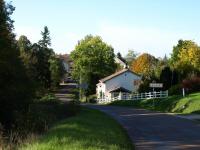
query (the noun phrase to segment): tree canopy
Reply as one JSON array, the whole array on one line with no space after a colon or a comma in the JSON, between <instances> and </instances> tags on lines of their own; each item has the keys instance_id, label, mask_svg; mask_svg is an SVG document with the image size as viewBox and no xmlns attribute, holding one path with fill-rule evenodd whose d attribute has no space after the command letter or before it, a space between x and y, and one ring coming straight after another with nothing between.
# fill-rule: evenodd
<instances>
[{"instance_id":1,"label":"tree canopy","mask_svg":"<svg viewBox=\"0 0 200 150\"><path fill-rule=\"evenodd\" d=\"M0 122L4 125L8 125L5 127L9 127L14 120L14 113L19 110L26 110L30 101L32 94L32 92L29 80L25 72L25 68L22 63L19 56L19 50L17 46L17 43L15 39L15 35L13 33L13 21L10 17L14 10L13 6L9 4L5 4L4 0L0 0Z\"/></svg>"},{"instance_id":2,"label":"tree canopy","mask_svg":"<svg viewBox=\"0 0 200 150\"><path fill-rule=\"evenodd\" d=\"M171 59L170 61L171 65L173 68L178 70L183 78L187 76L192 73L196 73L200 71L200 49L198 45L194 42L190 40L179 40L177 45L173 47L173 51L171 55Z\"/></svg>"},{"instance_id":3,"label":"tree canopy","mask_svg":"<svg viewBox=\"0 0 200 150\"><path fill-rule=\"evenodd\" d=\"M131 68L133 71L144 76L150 77L150 75L154 72L156 65L156 64L158 60L153 56L149 54L145 53L141 54L143 55L138 56L135 60L136 61L133 61Z\"/></svg>"},{"instance_id":4,"label":"tree canopy","mask_svg":"<svg viewBox=\"0 0 200 150\"><path fill-rule=\"evenodd\" d=\"M115 57L113 48L104 42L102 41L101 37L97 36L87 35L84 39L80 40L76 46L74 51L72 51L71 56L72 59L74 64L73 67L73 76L76 80L80 80L85 82L89 84L88 93L94 93L96 88L96 84L100 78L107 76L114 72L116 68L116 65L114 61L114 57Z\"/></svg>"},{"instance_id":5,"label":"tree canopy","mask_svg":"<svg viewBox=\"0 0 200 150\"><path fill-rule=\"evenodd\" d=\"M40 46L41 44L41 47L46 48L49 46L51 46L51 41L50 34L49 30L47 26L45 26L44 29L44 31L41 31L42 39L38 42Z\"/></svg>"},{"instance_id":6,"label":"tree canopy","mask_svg":"<svg viewBox=\"0 0 200 150\"><path fill-rule=\"evenodd\" d=\"M131 63L136 59L139 54L140 53L135 52L137 51L132 50L128 50L128 52L125 57L125 59L129 66L131 66Z\"/></svg>"}]
</instances>

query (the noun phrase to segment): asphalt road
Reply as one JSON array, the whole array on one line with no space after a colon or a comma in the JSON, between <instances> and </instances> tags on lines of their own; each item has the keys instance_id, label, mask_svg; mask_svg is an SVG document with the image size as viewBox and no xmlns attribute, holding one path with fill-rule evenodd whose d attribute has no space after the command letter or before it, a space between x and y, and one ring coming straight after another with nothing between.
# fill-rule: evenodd
<instances>
[{"instance_id":1,"label":"asphalt road","mask_svg":"<svg viewBox=\"0 0 200 150\"><path fill-rule=\"evenodd\" d=\"M76 93L73 91L77 86L77 84L75 83L66 83L68 84L60 85L60 88L55 92L55 96L60 100L64 102L68 102L73 100L73 97L72 96Z\"/></svg>"},{"instance_id":2,"label":"asphalt road","mask_svg":"<svg viewBox=\"0 0 200 150\"><path fill-rule=\"evenodd\" d=\"M132 141L136 147L136 150L192 150L200 150L200 125L196 122L189 120L162 113L149 111L148 110L123 107L110 106L96 105L85 105L88 107L100 110L110 115L114 118L126 129L129 136Z\"/></svg>"}]
</instances>

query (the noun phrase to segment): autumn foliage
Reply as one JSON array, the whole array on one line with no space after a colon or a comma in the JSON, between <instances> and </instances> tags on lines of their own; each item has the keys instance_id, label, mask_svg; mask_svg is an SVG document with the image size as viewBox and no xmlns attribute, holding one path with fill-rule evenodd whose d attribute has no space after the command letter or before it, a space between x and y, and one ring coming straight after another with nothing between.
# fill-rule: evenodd
<instances>
[{"instance_id":1,"label":"autumn foliage","mask_svg":"<svg viewBox=\"0 0 200 150\"><path fill-rule=\"evenodd\" d=\"M196 92L200 90L200 77L199 76L195 76L193 77L192 77L188 79L184 79L182 82L182 87L186 89L187 91L192 92Z\"/></svg>"},{"instance_id":2,"label":"autumn foliage","mask_svg":"<svg viewBox=\"0 0 200 150\"><path fill-rule=\"evenodd\" d=\"M153 56L149 54L145 53L143 54L136 58L137 59L133 61L131 66L131 70L139 74L144 75L148 75L146 76L150 75L150 74L154 69L156 65L157 59Z\"/></svg>"}]
</instances>

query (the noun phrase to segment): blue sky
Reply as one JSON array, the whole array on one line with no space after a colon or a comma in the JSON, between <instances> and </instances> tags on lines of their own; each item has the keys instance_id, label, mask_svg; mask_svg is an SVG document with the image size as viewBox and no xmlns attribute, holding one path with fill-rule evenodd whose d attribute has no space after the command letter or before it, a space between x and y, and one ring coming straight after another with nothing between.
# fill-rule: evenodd
<instances>
[{"instance_id":1,"label":"blue sky","mask_svg":"<svg viewBox=\"0 0 200 150\"><path fill-rule=\"evenodd\" d=\"M157 57L163 57L166 53L168 56L171 52L173 47L179 39L191 39L200 44L200 0L114 0L61 0L57 1L53 0L16 0L11 3L17 8L12 16L15 21L15 32L17 36L26 35L32 42L36 42L41 38L40 33L45 25L49 27L52 40L52 48L58 53L70 53L74 48L78 41L88 34L98 35L102 37L105 42L113 46L116 53L121 52L124 56L130 48L140 53L147 52L156 56Z\"/></svg>"}]
</instances>

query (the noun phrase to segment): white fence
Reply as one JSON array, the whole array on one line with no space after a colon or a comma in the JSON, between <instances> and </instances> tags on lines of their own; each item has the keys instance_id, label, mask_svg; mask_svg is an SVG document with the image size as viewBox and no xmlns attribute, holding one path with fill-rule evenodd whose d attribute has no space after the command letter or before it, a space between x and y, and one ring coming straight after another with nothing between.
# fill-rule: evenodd
<instances>
[{"instance_id":1,"label":"white fence","mask_svg":"<svg viewBox=\"0 0 200 150\"><path fill-rule=\"evenodd\" d=\"M145 93L135 94L131 95L131 99L134 100L146 99L157 98L163 98L168 97L168 91L161 91L157 92L151 92Z\"/></svg>"},{"instance_id":2,"label":"white fence","mask_svg":"<svg viewBox=\"0 0 200 150\"><path fill-rule=\"evenodd\" d=\"M138 100L145 99L160 98L164 98L168 97L168 91L162 91L156 92L156 91L154 92L139 93L137 94L131 94L128 96L123 97L123 99L119 98L121 97L119 96L109 99L97 99L98 103L107 103L118 100Z\"/></svg>"}]
</instances>

